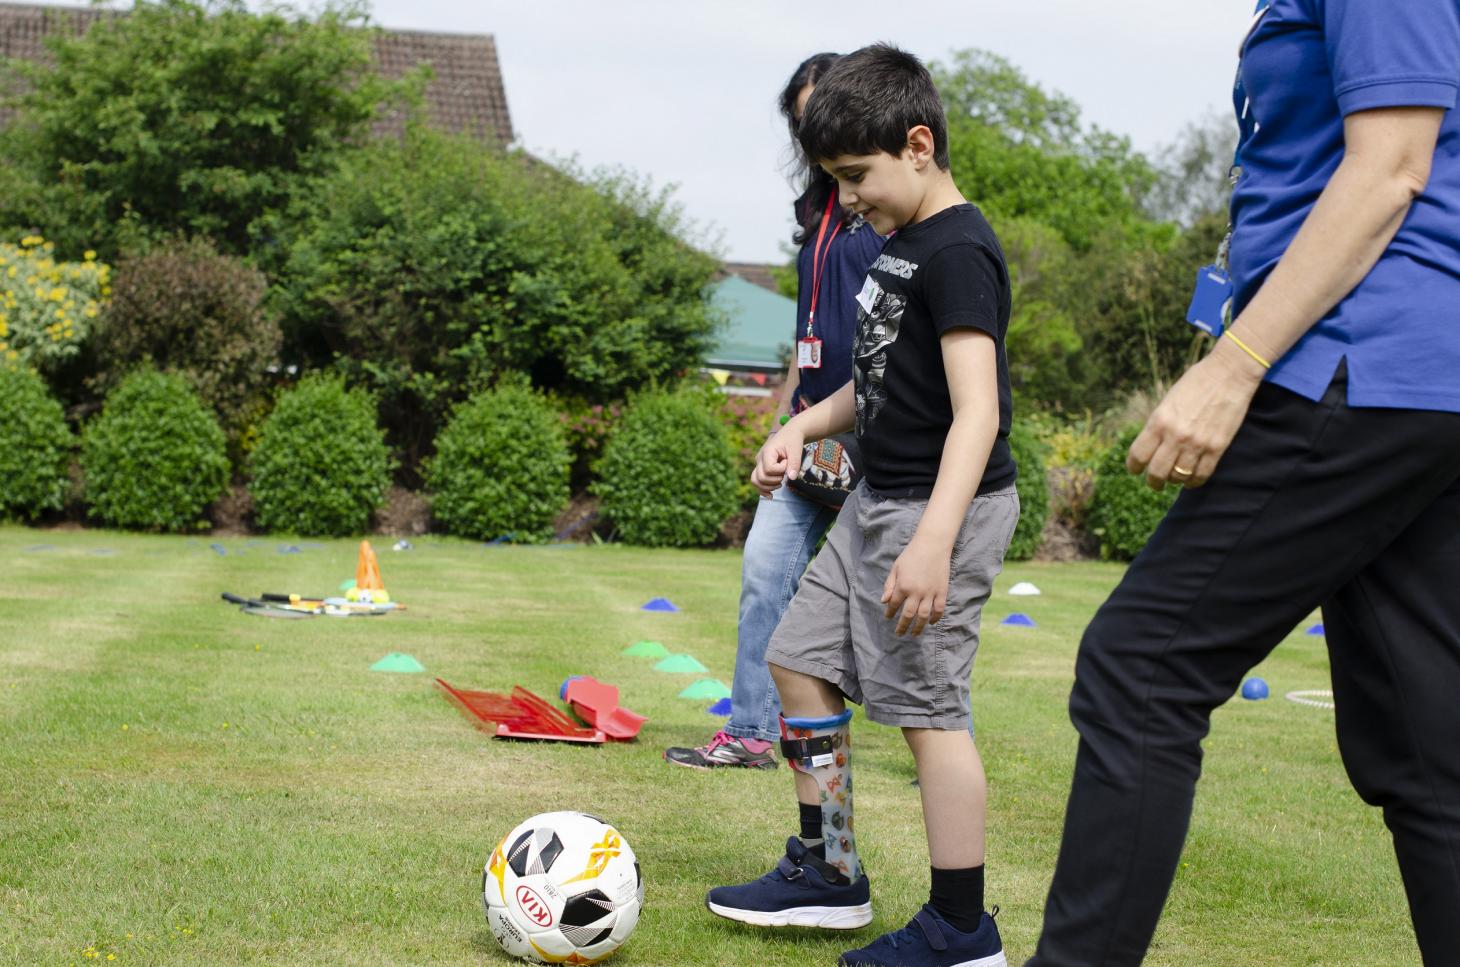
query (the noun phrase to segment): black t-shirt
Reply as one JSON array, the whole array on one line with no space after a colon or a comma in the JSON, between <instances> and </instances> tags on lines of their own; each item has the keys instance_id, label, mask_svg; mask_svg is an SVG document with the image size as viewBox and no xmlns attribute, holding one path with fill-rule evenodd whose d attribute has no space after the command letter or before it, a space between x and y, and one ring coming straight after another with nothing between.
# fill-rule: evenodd
<instances>
[{"instance_id":1,"label":"black t-shirt","mask_svg":"<svg viewBox=\"0 0 1460 967\"><path fill-rule=\"evenodd\" d=\"M931 493L953 416L939 337L951 329L969 327L988 333L996 342L999 410L999 429L977 492L986 493L1012 485L1017 473L1008 444L1012 407L1005 343L1010 313L1010 286L1003 251L990 225L974 205L962 203L896 232L869 270L860 296L854 366L856 397L856 427L867 485L882 495L897 497L925 497Z\"/></svg>"}]
</instances>

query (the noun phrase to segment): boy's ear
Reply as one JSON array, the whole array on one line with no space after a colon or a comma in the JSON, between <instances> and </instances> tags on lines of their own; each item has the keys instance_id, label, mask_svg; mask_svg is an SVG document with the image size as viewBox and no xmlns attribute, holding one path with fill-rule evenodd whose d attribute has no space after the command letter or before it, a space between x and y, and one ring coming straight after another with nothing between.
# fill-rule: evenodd
<instances>
[{"instance_id":1,"label":"boy's ear","mask_svg":"<svg viewBox=\"0 0 1460 967\"><path fill-rule=\"evenodd\" d=\"M929 164L933 162L936 147L934 137L929 127L925 125L918 125L909 130L907 136L907 144L904 150L908 155L916 170L921 171Z\"/></svg>"}]
</instances>

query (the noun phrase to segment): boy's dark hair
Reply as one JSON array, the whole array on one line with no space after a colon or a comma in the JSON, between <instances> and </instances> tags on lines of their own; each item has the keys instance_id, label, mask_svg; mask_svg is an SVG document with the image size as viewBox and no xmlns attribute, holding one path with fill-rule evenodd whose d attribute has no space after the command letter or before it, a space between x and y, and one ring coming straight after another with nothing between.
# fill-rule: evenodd
<instances>
[{"instance_id":1,"label":"boy's dark hair","mask_svg":"<svg viewBox=\"0 0 1460 967\"><path fill-rule=\"evenodd\" d=\"M929 73L917 57L888 44L873 44L837 60L818 82L803 115L797 136L807 157L817 162L843 155L863 155L881 152L897 155L906 147L908 130L919 125L928 126L934 138L934 161L942 171L949 168L945 110Z\"/></svg>"}]
</instances>

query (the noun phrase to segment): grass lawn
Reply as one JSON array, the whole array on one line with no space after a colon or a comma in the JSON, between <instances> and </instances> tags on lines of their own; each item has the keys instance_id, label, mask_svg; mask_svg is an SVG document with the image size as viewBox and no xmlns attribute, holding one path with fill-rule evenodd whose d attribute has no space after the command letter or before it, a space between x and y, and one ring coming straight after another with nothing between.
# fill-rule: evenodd
<instances>
[{"instance_id":1,"label":"grass lawn","mask_svg":"<svg viewBox=\"0 0 1460 967\"><path fill-rule=\"evenodd\" d=\"M249 617L217 600L221 590L327 592L354 573L354 542L322 542L282 555L279 540L225 540L226 557L200 539L0 527L0 963L25 964L507 964L485 927L479 871L496 839L533 812L579 807L613 820L639 854L649 891L639 930L612 963L649 966L833 964L839 951L902 924L926 897L926 857L911 761L897 732L856 720L858 840L874 882L874 927L846 937L760 932L711 917L701 903L707 887L752 878L770 867L797 822L789 773L702 773L670 767L659 758L666 744L700 744L721 721L675 694L697 676L665 675L620 650L643 638L695 656L728 683L732 668L740 560L738 553L649 551L623 547L509 548L426 539L404 554L377 545L387 586L410 610L380 618L285 621ZM1217 712L1188 847L1148 964L1164 965L1418 964L1395 862L1381 818L1350 791L1334 743L1332 713L1283 701L1285 690L1329 687L1323 642L1297 631L1258 672L1273 685L1273 700L1232 702ZM1064 710L1079 632L1121 574L1115 565L1010 565L992 599L974 682L975 719L991 782L989 888L1012 964L1031 954L1056 850L1076 741ZM590 748L498 742L475 730L431 685L436 674L461 687L507 690L516 683L555 699L559 681L576 672L620 685L625 705L651 718L636 744ZM390 651L413 653L427 675L371 673L368 666ZM1012 599L1003 592L1016 580L1034 580L1044 596ZM1034 616L1035 630L993 626L1014 609ZM641 613L639 604L662 594L683 613Z\"/></svg>"}]
</instances>

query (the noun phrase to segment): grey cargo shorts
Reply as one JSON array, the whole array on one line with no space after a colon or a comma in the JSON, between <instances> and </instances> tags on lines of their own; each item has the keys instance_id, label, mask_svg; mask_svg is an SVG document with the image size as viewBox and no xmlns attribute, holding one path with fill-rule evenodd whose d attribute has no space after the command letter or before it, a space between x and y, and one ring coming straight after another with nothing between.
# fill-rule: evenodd
<instances>
[{"instance_id":1,"label":"grey cargo shorts","mask_svg":"<svg viewBox=\"0 0 1460 967\"><path fill-rule=\"evenodd\" d=\"M951 556L949 588L944 616L916 637L894 635L896 620L884 618L885 607L880 600L887 575L913 536L928 500L882 497L863 483L847 498L825 544L808 569L768 646L767 661L835 684L850 701L862 705L867 719L890 726L962 731L970 726L969 681L979 639L980 617L1019 517L1018 497L1013 487L976 497L965 516Z\"/></svg>"}]
</instances>

